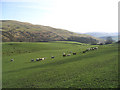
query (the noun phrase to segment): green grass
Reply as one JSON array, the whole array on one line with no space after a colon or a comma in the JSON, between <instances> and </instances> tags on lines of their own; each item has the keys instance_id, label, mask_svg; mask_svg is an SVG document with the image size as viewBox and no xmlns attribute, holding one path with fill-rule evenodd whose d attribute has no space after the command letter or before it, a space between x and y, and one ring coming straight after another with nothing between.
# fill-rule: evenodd
<instances>
[{"instance_id":1,"label":"green grass","mask_svg":"<svg viewBox=\"0 0 120 90\"><path fill-rule=\"evenodd\" d=\"M96 46L98 45L81 44L83 43L73 42L60 41L58 42L50 42L30 43L21 42L23 43L14 42L4 43L3 44L3 88L117 88L118 84L118 48L117 44L105 45L98 46L99 48L98 50L90 51L84 54L80 53L87 48ZM65 57L62 57L63 52L68 53L71 51L73 52L77 52L77 55L73 55ZM38 56L38 58L42 57L46 57L46 60L37 62L31 62L31 59L36 59ZM10 59L14 58L14 62L10 62ZM55 58L51 60L51 56L55 56Z\"/></svg>"}]
</instances>

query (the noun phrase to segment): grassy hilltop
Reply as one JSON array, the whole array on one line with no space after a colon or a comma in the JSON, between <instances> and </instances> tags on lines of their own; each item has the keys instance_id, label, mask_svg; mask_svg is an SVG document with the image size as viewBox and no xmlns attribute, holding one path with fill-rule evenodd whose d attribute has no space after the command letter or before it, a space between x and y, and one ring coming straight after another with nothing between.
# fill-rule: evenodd
<instances>
[{"instance_id":1,"label":"grassy hilltop","mask_svg":"<svg viewBox=\"0 0 120 90\"><path fill-rule=\"evenodd\" d=\"M28 43L24 42L18 43L20 42L9 42L3 43L3 62L2 60L3 66L3 88L117 88L118 84L118 44L100 45L102 46L85 44L75 42L61 41L62 42L58 41L56 42L42 42L38 43L32 42ZM90 47L96 47L96 46L100 48L97 50L90 51L83 54L82 51L85 50ZM62 56L63 52L68 53L71 51L77 53L77 55L73 55L65 57ZM31 59L41 58L39 57L46 57L46 60L42 61L39 61L31 62ZM51 60L51 56L55 56L55 58ZM11 59L14 59L14 62L10 62Z\"/></svg>"},{"instance_id":2,"label":"grassy hilltop","mask_svg":"<svg viewBox=\"0 0 120 90\"><path fill-rule=\"evenodd\" d=\"M33 42L48 41L64 41L62 40L78 41L84 43L95 43L99 41L100 40L96 38L89 35L83 34L79 34L65 30L61 29L59 29L47 26L39 25L34 25L29 23L16 21L12 20L1 20L0 23L2 27L0 27L0 33L2 30L2 38L3 42Z\"/></svg>"}]
</instances>

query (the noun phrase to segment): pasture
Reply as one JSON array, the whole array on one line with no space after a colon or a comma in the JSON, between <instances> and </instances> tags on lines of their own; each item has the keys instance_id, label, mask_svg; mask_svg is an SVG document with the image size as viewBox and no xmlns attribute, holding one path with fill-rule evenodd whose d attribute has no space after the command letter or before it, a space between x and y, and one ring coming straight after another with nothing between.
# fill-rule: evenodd
<instances>
[{"instance_id":1,"label":"pasture","mask_svg":"<svg viewBox=\"0 0 120 90\"><path fill-rule=\"evenodd\" d=\"M3 58L2 56L3 74L3 78L2 82L3 88L117 88L118 86L118 46L117 44L105 45L99 45L101 46L96 45L82 44L83 43L64 41L59 41L55 42L32 42L28 43L24 42L6 42L2 44L2 50ZM81 53L85 50L88 48L92 47L96 47L96 46L100 48L97 50L89 51L85 53ZM76 52L76 55L71 54L71 56L69 56L63 57L62 54L65 53L69 54L71 52L69 51ZM47 59L40 61L36 61L36 57L37 58L41 58L44 57ZM14 59L13 63L9 60ZM34 59L35 61L31 62L31 59ZM51 56L55 56L52 60Z\"/></svg>"}]
</instances>

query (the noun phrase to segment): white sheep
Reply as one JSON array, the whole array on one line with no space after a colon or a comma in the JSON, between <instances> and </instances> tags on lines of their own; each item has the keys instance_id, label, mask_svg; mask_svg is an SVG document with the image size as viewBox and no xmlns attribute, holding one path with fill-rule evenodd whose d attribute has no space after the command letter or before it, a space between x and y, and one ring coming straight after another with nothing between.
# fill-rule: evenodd
<instances>
[{"instance_id":1,"label":"white sheep","mask_svg":"<svg viewBox=\"0 0 120 90\"><path fill-rule=\"evenodd\" d=\"M65 55L67 54L63 53L63 57L67 56Z\"/></svg>"},{"instance_id":2,"label":"white sheep","mask_svg":"<svg viewBox=\"0 0 120 90\"><path fill-rule=\"evenodd\" d=\"M42 58L42 60L45 60L45 58Z\"/></svg>"},{"instance_id":3,"label":"white sheep","mask_svg":"<svg viewBox=\"0 0 120 90\"><path fill-rule=\"evenodd\" d=\"M67 56L71 56L71 54L67 54Z\"/></svg>"},{"instance_id":4,"label":"white sheep","mask_svg":"<svg viewBox=\"0 0 120 90\"><path fill-rule=\"evenodd\" d=\"M31 59L31 62L35 61L33 60L35 59Z\"/></svg>"},{"instance_id":5,"label":"white sheep","mask_svg":"<svg viewBox=\"0 0 120 90\"><path fill-rule=\"evenodd\" d=\"M52 56L51 59L52 57L52 59L56 57Z\"/></svg>"},{"instance_id":6,"label":"white sheep","mask_svg":"<svg viewBox=\"0 0 120 90\"><path fill-rule=\"evenodd\" d=\"M36 61L39 61L39 58L36 58Z\"/></svg>"},{"instance_id":7,"label":"white sheep","mask_svg":"<svg viewBox=\"0 0 120 90\"><path fill-rule=\"evenodd\" d=\"M11 62L15 61L13 60L15 59L11 59Z\"/></svg>"},{"instance_id":8,"label":"white sheep","mask_svg":"<svg viewBox=\"0 0 120 90\"><path fill-rule=\"evenodd\" d=\"M98 49L98 47L95 47L95 49Z\"/></svg>"}]
</instances>

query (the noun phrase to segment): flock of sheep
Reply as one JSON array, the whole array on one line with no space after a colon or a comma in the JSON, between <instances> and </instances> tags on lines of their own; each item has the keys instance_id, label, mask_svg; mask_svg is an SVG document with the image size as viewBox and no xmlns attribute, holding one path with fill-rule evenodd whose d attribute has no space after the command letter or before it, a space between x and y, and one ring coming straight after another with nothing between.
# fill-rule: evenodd
<instances>
[{"instance_id":1,"label":"flock of sheep","mask_svg":"<svg viewBox=\"0 0 120 90\"><path fill-rule=\"evenodd\" d=\"M88 48L84 51L81 52L84 53L85 53L92 50L97 50L99 48L97 47L90 47L92 48ZM39 61L47 59L44 57L42 58L36 58L36 61ZM63 57L70 56L72 55L70 54L63 53ZM69 52L73 54L74 55L76 55L76 52L74 52L72 53L72 51ZM56 56L51 56L51 59L54 59L55 57ZM34 59L31 59L31 62L34 62ZM15 61L13 60L15 59L11 59L11 62Z\"/></svg>"}]
</instances>

